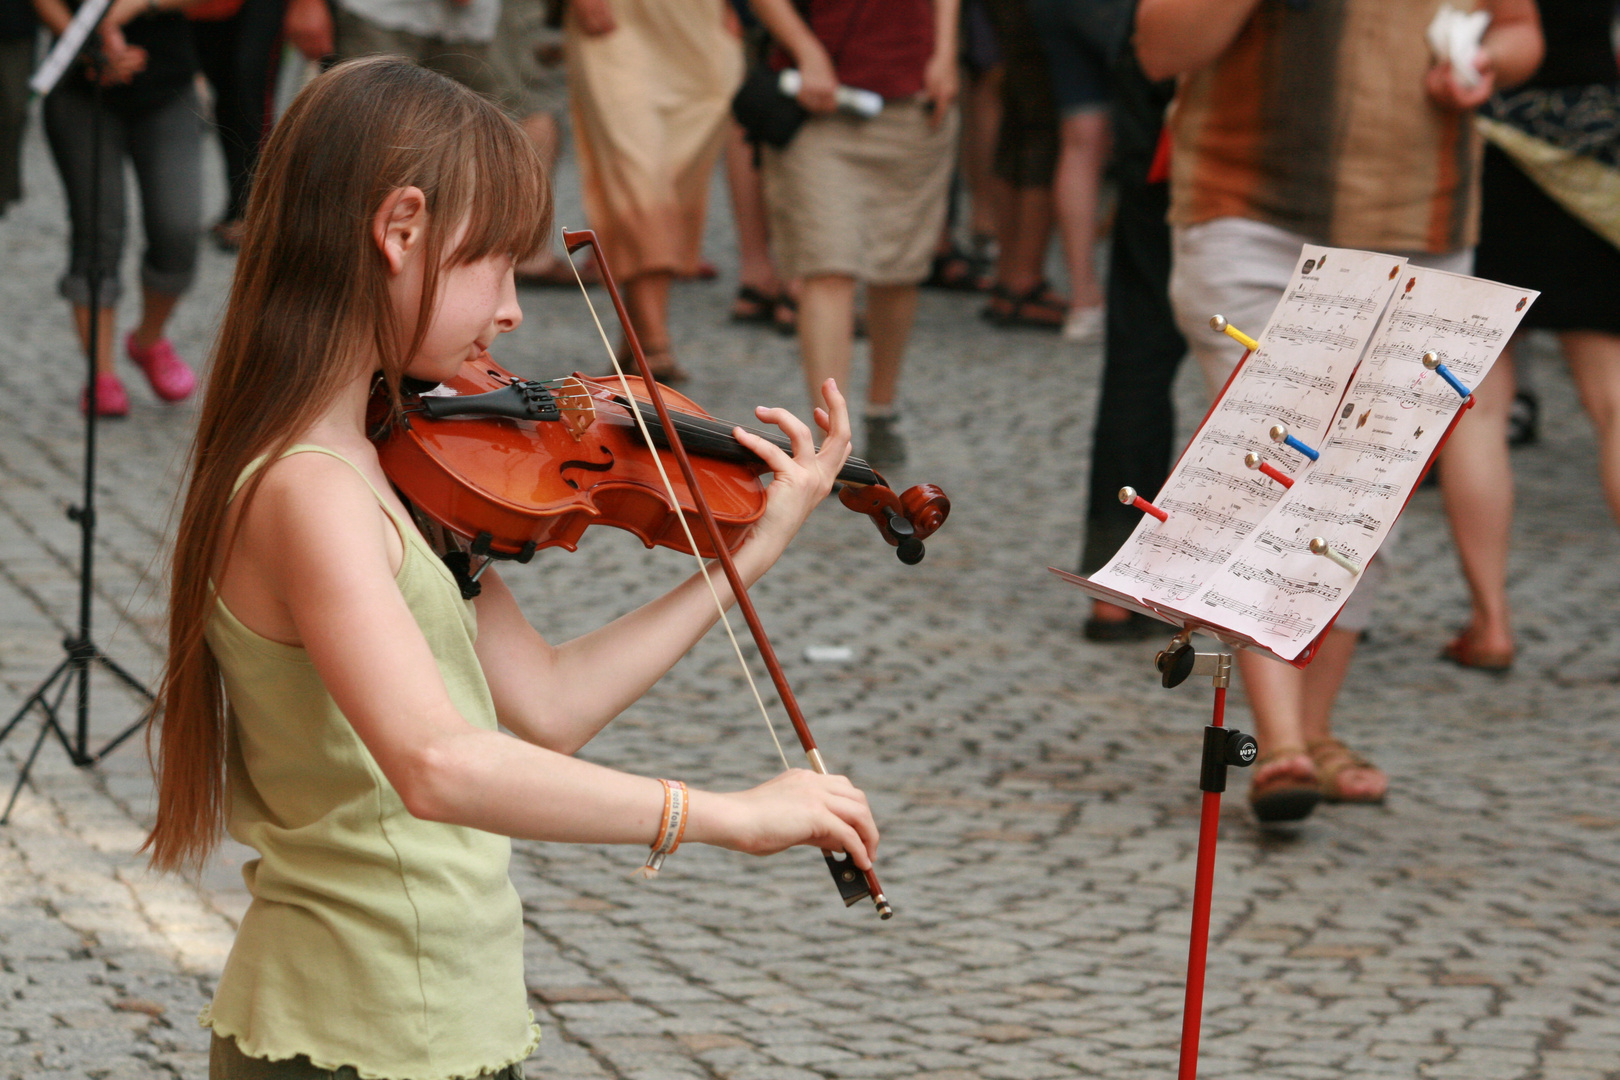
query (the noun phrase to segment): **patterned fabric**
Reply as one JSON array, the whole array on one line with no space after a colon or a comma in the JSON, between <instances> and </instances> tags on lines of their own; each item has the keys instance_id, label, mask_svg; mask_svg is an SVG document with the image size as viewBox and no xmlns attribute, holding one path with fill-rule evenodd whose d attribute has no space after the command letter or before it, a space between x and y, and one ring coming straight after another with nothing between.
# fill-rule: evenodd
<instances>
[{"instance_id":1,"label":"patterned fabric","mask_svg":"<svg viewBox=\"0 0 1620 1080\"><path fill-rule=\"evenodd\" d=\"M1381 250L1452 251L1472 245L1477 237L1481 139L1466 116L1437 107L1424 92L1424 75L1431 63L1424 31L1443 0L1316 0L1304 6L1279 0L1261 0L1248 22L1217 63L1184 79L1172 112L1172 225L1187 226L1224 217L1250 218L1336 246Z\"/></svg>"},{"instance_id":2,"label":"patterned fabric","mask_svg":"<svg viewBox=\"0 0 1620 1080\"><path fill-rule=\"evenodd\" d=\"M1620 85L1588 85L1550 88L1539 87L1494 96L1481 113L1488 118L1510 126L1538 140L1575 155L1594 159L1613 168L1620 168Z\"/></svg>"}]
</instances>

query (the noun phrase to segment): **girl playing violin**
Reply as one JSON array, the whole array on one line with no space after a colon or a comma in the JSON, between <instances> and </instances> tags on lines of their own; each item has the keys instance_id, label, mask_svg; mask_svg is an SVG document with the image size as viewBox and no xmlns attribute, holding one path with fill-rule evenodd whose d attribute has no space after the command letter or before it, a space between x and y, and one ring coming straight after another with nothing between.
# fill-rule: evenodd
<instances>
[{"instance_id":1,"label":"girl playing violin","mask_svg":"<svg viewBox=\"0 0 1620 1080\"><path fill-rule=\"evenodd\" d=\"M161 691L157 822L146 844L160 870L198 868L224 828L260 853L243 871L253 897L204 1023L213 1029L211 1077L306 1078L337 1070L393 1080L517 1077L538 1036L526 1004L520 901L507 875L511 838L668 846L683 839L762 855L800 844L847 852L864 870L879 838L864 796L848 780L794 769L750 791L717 794L614 771L571 756L681 658L718 616L700 577L574 642L552 646L530 627L493 571L468 603L388 485L364 427L367 401L379 376L397 402L402 375L438 383L521 321L511 267L542 249L552 220L548 181L529 139L495 107L446 78L396 58L371 58L336 66L302 91L268 142L251 198L243 247L202 410L172 568L170 662ZM845 401L828 380L820 450L805 425L781 408L757 410L791 439L792 455L739 428L734 434L774 472L764 515L734 557L747 582L765 573L828 490L850 451Z\"/></svg>"}]
</instances>

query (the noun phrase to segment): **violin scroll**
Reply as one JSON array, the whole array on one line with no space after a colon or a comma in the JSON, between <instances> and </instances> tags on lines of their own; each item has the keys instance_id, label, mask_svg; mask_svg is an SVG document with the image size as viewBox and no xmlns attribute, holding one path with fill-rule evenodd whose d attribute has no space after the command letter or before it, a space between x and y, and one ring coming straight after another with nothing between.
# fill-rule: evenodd
<instances>
[{"instance_id":1,"label":"violin scroll","mask_svg":"<svg viewBox=\"0 0 1620 1080\"><path fill-rule=\"evenodd\" d=\"M897 549L896 555L905 565L915 565L926 555L923 541L937 531L947 518L950 510L950 500L941 488L932 484L915 485L899 495L883 484L845 484L840 487L839 499L848 508L871 518L886 542Z\"/></svg>"}]
</instances>

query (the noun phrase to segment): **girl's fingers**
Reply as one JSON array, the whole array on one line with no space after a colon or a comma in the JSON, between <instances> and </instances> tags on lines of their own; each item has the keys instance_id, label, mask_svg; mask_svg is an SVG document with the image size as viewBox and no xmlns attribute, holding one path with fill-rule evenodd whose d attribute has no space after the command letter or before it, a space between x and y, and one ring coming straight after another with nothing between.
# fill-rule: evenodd
<instances>
[{"instance_id":1,"label":"girl's fingers","mask_svg":"<svg viewBox=\"0 0 1620 1080\"><path fill-rule=\"evenodd\" d=\"M858 832L845 821L835 818L831 829L837 848L850 856L858 868L865 870L872 868L872 861L864 843Z\"/></svg>"},{"instance_id":2,"label":"girl's fingers","mask_svg":"<svg viewBox=\"0 0 1620 1080\"><path fill-rule=\"evenodd\" d=\"M847 402L833 379L829 378L822 386L822 395L827 404L827 412L830 425L827 430L829 438L849 440L852 432Z\"/></svg>"},{"instance_id":3,"label":"girl's fingers","mask_svg":"<svg viewBox=\"0 0 1620 1080\"><path fill-rule=\"evenodd\" d=\"M798 417L788 410L780 408L767 408L762 406L755 410L760 419L778 426L788 437L792 446L792 456L802 462L816 453L813 438L809 429Z\"/></svg>"},{"instance_id":4,"label":"girl's fingers","mask_svg":"<svg viewBox=\"0 0 1620 1080\"><path fill-rule=\"evenodd\" d=\"M813 417L817 425L825 432L829 431L831 422L827 412L822 407L816 407L813 412Z\"/></svg>"},{"instance_id":5,"label":"girl's fingers","mask_svg":"<svg viewBox=\"0 0 1620 1080\"><path fill-rule=\"evenodd\" d=\"M739 426L733 429L732 435L743 445L757 454L772 473L780 474L793 467L793 459L777 445Z\"/></svg>"}]
</instances>

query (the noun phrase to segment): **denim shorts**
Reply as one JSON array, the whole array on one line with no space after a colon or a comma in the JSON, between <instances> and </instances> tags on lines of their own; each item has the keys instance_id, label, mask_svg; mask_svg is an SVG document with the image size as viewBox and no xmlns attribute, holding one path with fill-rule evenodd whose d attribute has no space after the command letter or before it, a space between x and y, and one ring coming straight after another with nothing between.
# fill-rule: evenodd
<instances>
[{"instance_id":1,"label":"denim shorts","mask_svg":"<svg viewBox=\"0 0 1620 1080\"><path fill-rule=\"evenodd\" d=\"M1110 99L1110 71L1119 49L1126 45L1134 5L1128 0L1029 0L1029 14L1049 62L1053 95L1060 116L1105 107Z\"/></svg>"}]
</instances>

